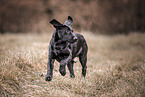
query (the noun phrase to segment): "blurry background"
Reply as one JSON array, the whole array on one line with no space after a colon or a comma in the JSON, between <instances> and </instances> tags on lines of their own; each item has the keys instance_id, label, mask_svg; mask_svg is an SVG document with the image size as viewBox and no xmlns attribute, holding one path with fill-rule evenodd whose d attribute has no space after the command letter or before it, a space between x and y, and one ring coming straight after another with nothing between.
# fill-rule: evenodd
<instances>
[{"instance_id":1,"label":"blurry background","mask_svg":"<svg viewBox=\"0 0 145 97\"><path fill-rule=\"evenodd\" d=\"M26 33L30 32L37 33L47 33L51 30L53 29L49 23L50 20L54 18L59 20L59 21L63 23L67 18L68 15L72 16L74 20L73 28L77 31L84 31L82 30L93 32L93 33L110 34L124 33L125 34L133 32L144 32L145 30L145 1L143 0L62 0L10 0L0 0L0 33L22 33L20 32Z\"/></svg>"},{"instance_id":2,"label":"blurry background","mask_svg":"<svg viewBox=\"0 0 145 97\"><path fill-rule=\"evenodd\" d=\"M115 97L113 96L122 97L145 97L145 28L145 0L0 0L0 34L0 44L0 97L22 97L68 97L72 96L73 97ZM75 79L70 79L68 69L65 77L62 77L59 72L59 63L55 61L54 72L54 76L52 81L48 83L45 80L47 69L48 54L48 50L49 42L53 33L54 28L52 26L49 21L55 18L62 23L64 23L68 16L72 16L74 21L73 26L74 31L82 34L85 38L87 42L88 46L88 61L87 74L86 79L81 79L81 69L79 61L75 64L74 69L76 75Z\"/></svg>"}]
</instances>

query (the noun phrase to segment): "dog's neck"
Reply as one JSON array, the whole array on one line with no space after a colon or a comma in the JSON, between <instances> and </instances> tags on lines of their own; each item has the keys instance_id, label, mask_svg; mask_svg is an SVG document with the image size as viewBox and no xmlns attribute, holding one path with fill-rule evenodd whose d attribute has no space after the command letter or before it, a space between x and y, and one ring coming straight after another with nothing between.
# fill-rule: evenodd
<instances>
[{"instance_id":1,"label":"dog's neck","mask_svg":"<svg viewBox=\"0 0 145 97\"><path fill-rule=\"evenodd\" d=\"M58 50L62 50L66 48L67 46L68 48L69 42L61 40L57 40L54 45L55 49Z\"/></svg>"},{"instance_id":2,"label":"dog's neck","mask_svg":"<svg viewBox=\"0 0 145 97\"><path fill-rule=\"evenodd\" d=\"M59 39L60 41L60 38L57 31L56 30L54 37L54 41L57 42Z\"/></svg>"}]
</instances>

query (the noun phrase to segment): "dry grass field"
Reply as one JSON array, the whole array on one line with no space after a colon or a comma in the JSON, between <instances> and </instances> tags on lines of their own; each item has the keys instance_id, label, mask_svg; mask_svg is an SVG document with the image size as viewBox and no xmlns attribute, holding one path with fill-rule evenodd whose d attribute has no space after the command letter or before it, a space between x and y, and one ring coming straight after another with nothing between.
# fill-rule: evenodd
<instances>
[{"instance_id":1,"label":"dry grass field","mask_svg":"<svg viewBox=\"0 0 145 97\"><path fill-rule=\"evenodd\" d=\"M127 35L115 35L113 36L97 35L89 33L82 33L85 37L89 47L88 56L88 61L87 63L88 67L87 71L87 75L85 79L81 77L81 67L79 61L75 64L74 69L76 77L74 79L70 78L68 70L66 76L61 76L58 70L59 66L58 62L55 62L54 72L54 76L52 82L46 82L45 79L47 67L48 46L52 34L6 34L0 35L0 96L5 97L9 96L18 97L49 97L55 96L61 97L65 96L72 97L90 97L94 96L99 97L116 97L114 96L121 97L145 97L145 34L139 33L134 33Z\"/></svg>"}]
</instances>

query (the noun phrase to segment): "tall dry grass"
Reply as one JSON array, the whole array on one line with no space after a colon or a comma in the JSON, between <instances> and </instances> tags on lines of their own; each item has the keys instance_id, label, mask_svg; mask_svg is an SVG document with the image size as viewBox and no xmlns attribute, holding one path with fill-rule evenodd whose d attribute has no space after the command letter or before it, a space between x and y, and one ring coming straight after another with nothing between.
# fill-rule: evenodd
<instances>
[{"instance_id":1,"label":"tall dry grass","mask_svg":"<svg viewBox=\"0 0 145 97\"><path fill-rule=\"evenodd\" d=\"M49 41L51 37L51 34L40 35L34 34L8 34L0 35L0 94L2 97L7 96L20 96L27 97L31 96L35 97L52 96L67 96L71 97L98 96L98 97L102 96L117 96L121 97L124 96L135 97L133 96L144 97L145 83L144 85L145 77L145 43L144 45L145 39L145 34L136 34L136 33L128 35L104 36L100 35L96 35L88 33L82 33L85 37L87 41L89 47L88 58L88 67L86 79L81 78L81 67L79 62L75 63L74 69L76 77L73 80L71 77L70 79L68 69L65 77L61 76L58 70L59 66L58 62L55 62L54 73L54 77L51 82L47 82L44 80L46 75L46 69L48 49Z\"/></svg>"}]
</instances>

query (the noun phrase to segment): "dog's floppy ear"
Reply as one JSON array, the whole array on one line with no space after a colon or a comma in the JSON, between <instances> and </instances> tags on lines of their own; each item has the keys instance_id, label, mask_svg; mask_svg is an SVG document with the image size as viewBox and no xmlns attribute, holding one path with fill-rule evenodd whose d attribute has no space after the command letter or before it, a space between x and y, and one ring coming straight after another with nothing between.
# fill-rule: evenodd
<instances>
[{"instance_id":1,"label":"dog's floppy ear","mask_svg":"<svg viewBox=\"0 0 145 97\"><path fill-rule=\"evenodd\" d=\"M65 21L64 25L65 25L71 28L73 21L72 17L70 16L67 17L69 18Z\"/></svg>"},{"instance_id":2,"label":"dog's floppy ear","mask_svg":"<svg viewBox=\"0 0 145 97\"><path fill-rule=\"evenodd\" d=\"M49 22L56 28L61 28L65 26L56 20L54 19Z\"/></svg>"}]
</instances>

